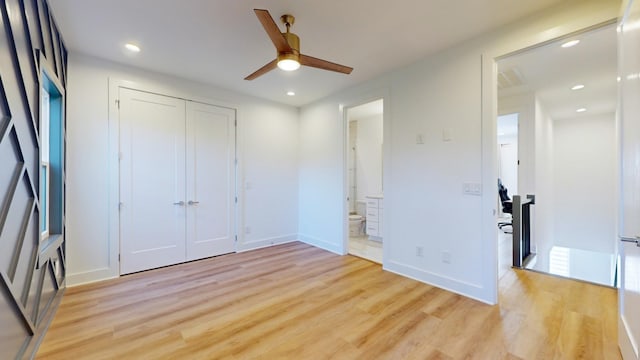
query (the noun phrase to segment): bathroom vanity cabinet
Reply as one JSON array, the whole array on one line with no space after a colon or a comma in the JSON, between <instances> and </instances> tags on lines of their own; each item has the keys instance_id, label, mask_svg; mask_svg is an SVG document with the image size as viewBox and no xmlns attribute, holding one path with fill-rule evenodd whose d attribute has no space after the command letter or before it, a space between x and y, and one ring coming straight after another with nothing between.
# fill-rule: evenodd
<instances>
[{"instance_id":1,"label":"bathroom vanity cabinet","mask_svg":"<svg viewBox=\"0 0 640 360\"><path fill-rule=\"evenodd\" d=\"M383 195L371 195L366 197L366 233L369 237L370 240L378 241L382 241L383 231L382 225L383 211L384 211L383 204Z\"/></svg>"}]
</instances>

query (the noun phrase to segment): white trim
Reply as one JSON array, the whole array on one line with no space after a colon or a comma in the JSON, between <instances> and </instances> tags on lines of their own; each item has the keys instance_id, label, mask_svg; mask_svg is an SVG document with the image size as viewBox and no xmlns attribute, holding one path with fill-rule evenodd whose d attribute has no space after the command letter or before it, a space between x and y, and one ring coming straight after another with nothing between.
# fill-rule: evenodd
<instances>
[{"instance_id":1,"label":"white trim","mask_svg":"<svg viewBox=\"0 0 640 360\"><path fill-rule=\"evenodd\" d=\"M94 282L99 281L116 278L120 275L112 275L112 269L108 268L101 268L93 270L79 273L71 274L67 274L66 281L67 287L72 287Z\"/></svg>"},{"instance_id":2,"label":"white trim","mask_svg":"<svg viewBox=\"0 0 640 360\"><path fill-rule=\"evenodd\" d=\"M484 294L486 291L481 284L475 284L461 281L417 268L409 265L403 264L392 260L387 262L383 267L384 270L428 284L432 285L445 290L465 296L490 305L494 305L495 304L486 300Z\"/></svg>"},{"instance_id":3,"label":"white trim","mask_svg":"<svg viewBox=\"0 0 640 360\"><path fill-rule=\"evenodd\" d=\"M281 236L261 239L255 240L249 242L243 243L238 243L236 246L237 252L244 252L257 249L298 241L298 234L291 234L289 235Z\"/></svg>"},{"instance_id":4,"label":"white trim","mask_svg":"<svg viewBox=\"0 0 640 360\"><path fill-rule=\"evenodd\" d=\"M344 252L343 246L339 246L332 242L302 234L299 234L299 241L318 248L334 253L338 255L347 255Z\"/></svg>"}]
</instances>

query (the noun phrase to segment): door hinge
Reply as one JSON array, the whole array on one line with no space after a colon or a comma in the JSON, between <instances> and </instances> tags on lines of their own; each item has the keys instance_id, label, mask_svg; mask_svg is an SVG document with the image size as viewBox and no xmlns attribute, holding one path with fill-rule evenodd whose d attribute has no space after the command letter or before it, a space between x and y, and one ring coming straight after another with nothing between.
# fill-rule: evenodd
<instances>
[{"instance_id":1,"label":"door hinge","mask_svg":"<svg viewBox=\"0 0 640 360\"><path fill-rule=\"evenodd\" d=\"M122 255L118 254L118 259L119 263L121 260L121 256Z\"/></svg>"},{"instance_id":2,"label":"door hinge","mask_svg":"<svg viewBox=\"0 0 640 360\"><path fill-rule=\"evenodd\" d=\"M119 202L118 207L119 212L121 209L122 211L123 206L123 202Z\"/></svg>"},{"instance_id":3,"label":"door hinge","mask_svg":"<svg viewBox=\"0 0 640 360\"><path fill-rule=\"evenodd\" d=\"M237 235L235 235L235 236L235 240L237 243L238 239Z\"/></svg>"},{"instance_id":4,"label":"door hinge","mask_svg":"<svg viewBox=\"0 0 640 360\"><path fill-rule=\"evenodd\" d=\"M118 154L118 159L119 161L123 159L123 154L124 153L120 152Z\"/></svg>"},{"instance_id":5,"label":"door hinge","mask_svg":"<svg viewBox=\"0 0 640 360\"><path fill-rule=\"evenodd\" d=\"M238 202L238 198L236 195L235 200L236 205Z\"/></svg>"},{"instance_id":6,"label":"door hinge","mask_svg":"<svg viewBox=\"0 0 640 360\"><path fill-rule=\"evenodd\" d=\"M116 99L115 102L118 108L119 110L120 108L120 100L118 99Z\"/></svg>"},{"instance_id":7,"label":"door hinge","mask_svg":"<svg viewBox=\"0 0 640 360\"><path fill-rule=\"evenodd\" d=\"M234 126L237 127L237 119L235 119L234 122Z\"/></svg>"}]
</instances>

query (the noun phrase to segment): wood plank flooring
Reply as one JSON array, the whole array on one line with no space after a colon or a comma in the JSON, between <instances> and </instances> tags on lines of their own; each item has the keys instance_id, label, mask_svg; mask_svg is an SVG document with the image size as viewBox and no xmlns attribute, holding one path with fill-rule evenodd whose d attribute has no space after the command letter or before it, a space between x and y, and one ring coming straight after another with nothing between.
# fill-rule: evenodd
<instances>
[{"instance_id":1,"label":"wood plank flooring","mask_svg":"<svg viewBox=\"0 0 640 360\"><path fill-rule=\"evenodd\" d=\"M503 275L500 285L500 306L491 306L409 279L382 270L380 265L352 256L340 256L300 243L293 243L214 258L135 274L103 282L69 288L39 351L36 359L399 359L620 359L617 343L617 295L616 290L531 272L510 270Z\"/></svg>"}]
</instances>

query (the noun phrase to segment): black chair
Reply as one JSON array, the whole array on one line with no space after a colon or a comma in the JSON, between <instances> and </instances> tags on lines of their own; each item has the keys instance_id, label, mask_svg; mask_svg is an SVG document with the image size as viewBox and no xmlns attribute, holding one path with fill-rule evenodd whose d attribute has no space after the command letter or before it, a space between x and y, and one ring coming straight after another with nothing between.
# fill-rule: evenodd
<instances>
[{"instance_id":1,"label":"black chair","mask_svg":"<svg viewBox=\"0 0 640 360\"><path fill-rule=\"evenodd\" d=\"M508 214L512 214L512 202L508 194L508 190L502 183L500 179L498 179L498 192L502 207L503 213ZM503 229L503 227L508 226L512 226L512 221L508 222L499 222L498 225L499 229ZM505 231L507 233L511 233L506 231Z\"/></svg>"}]
</instances>

